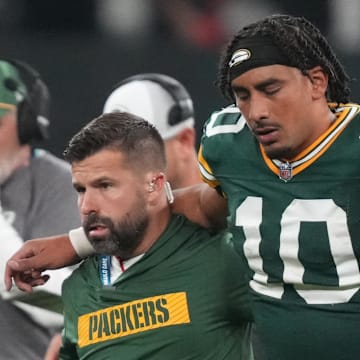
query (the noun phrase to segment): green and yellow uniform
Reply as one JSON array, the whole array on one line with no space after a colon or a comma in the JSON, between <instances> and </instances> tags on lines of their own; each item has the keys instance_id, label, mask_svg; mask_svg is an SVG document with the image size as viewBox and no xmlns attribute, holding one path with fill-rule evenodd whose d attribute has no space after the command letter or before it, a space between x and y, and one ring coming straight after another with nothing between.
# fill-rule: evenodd
<instances>
[{"instance_id":1,"label":"green and yellow uniform","mask_svg":"<svg viewBox=\"0 0 360 360\"><path fill-rule=\"evenodd\" d=\"M138 360L142 359L171 360L177 359L182 360L245 360L252 359L249 336L251 316L249 315L247 297L247 285L241 274L238 254L234 251L230 236L221 234L213 236L203 229L179 216L173 216L167 229L147 253L109 286L103 286L99 274L99 262L97 257L88 258L64 283L63 290L65 321L61 359L107 359Z\"/></svg>"},{"instance_id":2,"label":"green and yellow uniform","mask_svg":"<svg viewBox=\"0 0 360 360\"><path fill-rule=\"evenodd\" d=\"M230 217L229 221L235 247L240 254L246 267L251 293L254 318L258 331L270 360L349 360L360 358L360 342L358 338L360 322L360 272L359 268L360 250L360 124L359 105L348 104L331 110L336 114L336 119L327 132L290 163L268 158L247 125L236 107L231 106L213 114L205 125L199 155L200 168L205 181L220 191L227 198Z\"/></svg>"}]
</instances>

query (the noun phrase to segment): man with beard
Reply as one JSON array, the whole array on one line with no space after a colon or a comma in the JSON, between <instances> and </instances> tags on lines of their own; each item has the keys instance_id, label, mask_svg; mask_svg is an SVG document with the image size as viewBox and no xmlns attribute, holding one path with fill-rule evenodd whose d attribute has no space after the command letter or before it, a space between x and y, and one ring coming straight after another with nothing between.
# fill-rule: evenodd
<instances>
[{"instance_id":1,"label":"man with beard","mask_svg":"<svg viewBox=\"0 0 360 360\"><path fill-rule=\"evenodd\" d=\"M124 79L116 84L104 102L103 113L118 111L125 111L144 118L156 127L164 141L167 165L166 172L167 179L173 189L192 185L201 182L195 146L196 137L194 111L192 98L184 85L174 78L160 73L140 73ZM60 333L50 344L49 351L57 352L62 342ZM83 228L72 230L74 234L78 233L83 236Z\"/></svg>"},{"instance_id":2,"label":"man with beard","mask_svg":"<svg viewBox=\"0 0 360 360\"><path fill-rule=\"evenodd\" d=\"M203 177L213 187L205 186L179 191L174 203L175 209L202 223L228 215L234 243L242 258L251 290L252 306L255 322L269 359L291 360L350 360L358 358L360 351L359 340L352 334L357 333L360 320L360 268L359 217L360 211L359 120L360 106L350 102L349 76L329 44L317 28L304 18L285 15L274 15L245 26L230 41L221 59L218 82L221 91L236 104L213 114L205 126L199 156ZM38 246L39 252L31 245L32 250L28 254L47 254L43 246ZM45 260L55 268L54 261ZM41 263L39 255L37 265Z\"/></svg>"},{"instance_id":3,"label":"man with beard","mask_svg":"<svg viewBox=\"0 0 360 360\"><path fill-rule=\"evenodd\" d=\"M164 173L166 169L164 143L154 126L142 119L125 112L117 112L103 115L93 120L72 138L64 153L65 159L72 165L73 185L78 194L78 204L84 229L87 237L98 255L87 258L63 284L63 295L65 324L60 359L83 359L98 358L131 360L140 359L251 359L249 313L247 307L246 286L241 275L238 256L234 251L229 236L225 234L212 235L206 230L190 222L180 215L173 215L168 204L169 191Z\"/></svg>"}]
</instances>

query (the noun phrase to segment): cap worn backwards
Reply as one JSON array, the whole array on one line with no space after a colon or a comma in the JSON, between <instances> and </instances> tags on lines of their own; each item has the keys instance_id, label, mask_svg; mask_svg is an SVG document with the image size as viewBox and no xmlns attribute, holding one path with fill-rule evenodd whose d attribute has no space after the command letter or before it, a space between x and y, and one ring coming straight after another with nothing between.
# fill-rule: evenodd
<instances>
[{"instance_id":1,"label":"cap worn backwards","mask_svg":"<svg viewBox=\"0 0 360 360\"><path fill-rule=\"evenodd\" d=\"M26 87L22 80L18 71L15 66L8 62L4 60L0 60L0 116L5 115L8 111L16 108L17 106L23 99L26 94Z\"/></svg>"},{"instance_id":2,"label":"cap worn backwards","mask_svg":"<svg viewBox=\"0 0 360 360\"><path fill-rule=\"evenodd\" d=\"M175 101L171 94L167 91L158 83L147 79L138 79L120 85L110 94L105 103L103 112L106 113L117 111L124 111L132 113L143 118L155 126L164 140L166 140L177 135L183 128L193 128L195 123L193 114L179 123L173 125L169 123L168 118L171 108L175 105ZM185 101L191 101L190 98Z\"/></svg>"}]
</instances>

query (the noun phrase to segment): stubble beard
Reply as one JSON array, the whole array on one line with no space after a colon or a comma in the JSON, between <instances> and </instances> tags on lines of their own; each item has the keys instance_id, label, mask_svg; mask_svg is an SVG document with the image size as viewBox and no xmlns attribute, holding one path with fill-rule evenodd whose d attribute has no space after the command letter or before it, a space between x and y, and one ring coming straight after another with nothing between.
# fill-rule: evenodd
<instances>
[{"instance_id":1,"label":"stubble beard","mask_svg":"<svg viewBox=\"0 0 360 360\"><path fill-rule=\"evenodd\" d=\"M271 149L267 149L264 147L265 152L267 156L271 159L276 159L280 160L289 159L293 158L292 151L289 147L283 148Z\"/></svg>"},{"instance_id":2,"label":"stubble beard","mask_svg":"<svg viewBox=\"0 0 360 360\"><path fill-rule=\"evenodd\" d=\"M99 254L118 256L124 259L130 258L136 255L135 252L143 240L149 222L149 218L144 205L140 205L137 210L130 213L122 220L115 222L107 217L101 217L94 213L89 215L83 226L86 234L96 253ZM105 237L95 237L88 234L93 223L100 223L106 226L108 229L109 234Z\"/></svg>"}]
</instances>

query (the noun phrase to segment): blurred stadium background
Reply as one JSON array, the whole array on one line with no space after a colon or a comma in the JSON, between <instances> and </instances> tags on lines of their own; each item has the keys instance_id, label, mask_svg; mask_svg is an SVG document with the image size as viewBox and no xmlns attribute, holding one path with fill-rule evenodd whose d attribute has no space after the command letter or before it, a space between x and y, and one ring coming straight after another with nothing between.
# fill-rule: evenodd
<instances>
[{"instance_id":1,"label":"blurred stadium background","mask_svg":"<svg viewBox=\"0 0 360 360\"><path fill-rule=\"evenodd\" d=\"M198 132L210 112L226 104L213 84L215 79L220 51L228 38L246 23L272 13L287 13L304 16L315 23L326 35L337 51L352 78L353 101L359 102L360 86L356 80L360 73L358 64L360 59L360 0L318 0L306 1L280 0L83 0L0 0L0 24L1 56L21 59L35 67L49 87L52 95L51 120L51 139L45 147L57 155L61 155L65 142L86 122L101 113L104 101L111 89L119 80L139 72L161 72L178 78L188 89L194 100Z\"/></svg>"}]
</instances>

